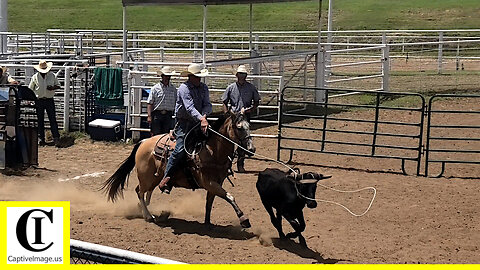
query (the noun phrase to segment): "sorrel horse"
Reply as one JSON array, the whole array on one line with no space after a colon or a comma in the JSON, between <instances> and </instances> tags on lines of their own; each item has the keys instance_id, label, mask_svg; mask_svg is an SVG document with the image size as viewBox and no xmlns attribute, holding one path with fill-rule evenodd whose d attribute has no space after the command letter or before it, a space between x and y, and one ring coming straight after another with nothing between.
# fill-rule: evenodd
<instances>
[{"instance_id":1,"label":"sorrel horse","mask_svg":"<svg viewBox=\"0 0 480 270\"><path fill-rule=\"evenodd\" d=\"M177 169L171 178L170 183L174 187L180 187L189 189L200 188L207 190L206 201L205 224L209 225L212 206L215 195L227 201L234 209L240 221L242 227L247 228L251 226L247 217L240 209L233 196L221 187L231 167L231 159L234 153L234 144L214 132L210 131L205 144L194 158L195 167L190 170L198 186L194 187L183 169ZM168 136L158 135L151 138L143 140L135 145L129 157L125 159L115 173L104 183L103 188L108 194L109 199L114 203L119 195L123 195L123 191L129 174L136 166L139 183L135 190L139 199L144 219L150 223L156 218L149 212L148 208L153 190L158 186L163 176L167 160L158 160L154 155L154 148L158 140L167 140ZM210 128L237 143L251 152L255 151L250 132L250 127L244 115L240 113L226 112ZM187 139L192 139L187 135L185 139L187 145Z\"/></svg>"}]
</instances>

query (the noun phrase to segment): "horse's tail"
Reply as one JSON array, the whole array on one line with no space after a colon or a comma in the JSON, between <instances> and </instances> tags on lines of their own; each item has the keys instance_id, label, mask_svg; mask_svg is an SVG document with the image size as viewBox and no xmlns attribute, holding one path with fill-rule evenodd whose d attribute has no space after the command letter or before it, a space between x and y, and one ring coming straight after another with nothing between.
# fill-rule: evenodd
<instances>
[{"instance_id":1,"label":"horse's tail","mask_svg":"<svg viewBox=\"0 0 480 270\"><path fill-rule=\"evenodd\" d=\"M115 173L108 179L104 182L101 189L105 191L108 195L108 199L114 203L119 195L123 197L123 192L125 185L128 181L128 176L135 166L135 156L138 149L141 143L140 140L134 147L129 157L124 160L119 167Z\"/></svg>"}]
</instances>

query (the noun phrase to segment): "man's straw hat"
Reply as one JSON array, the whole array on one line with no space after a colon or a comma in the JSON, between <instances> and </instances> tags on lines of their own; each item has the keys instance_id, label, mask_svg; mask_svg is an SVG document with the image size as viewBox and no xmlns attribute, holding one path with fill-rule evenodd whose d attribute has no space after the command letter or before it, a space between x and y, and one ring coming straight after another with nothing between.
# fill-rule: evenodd
<instances>
[{"instance_id":1,"label":"man's straw hat","mask_svg":"<svg viewBox=\"0 0 480 270\"><path fill-rule=\"evenodd\" d=\"M51 62L47 62L44 60L40 60L38 65L34 65L34 67L38 72L43 73L48 73L52 67L53 65L53 63Z\"/></svg>"},{"instance_id":2,"label":"man's straw hat","mask_svg":"<svg viewBox=\"0 0 480 270\"><path fill-rule=\"evenodd\" d=\"M187 69L187 71L183 71L181 74L181 76L187 76L191 74L197 77L206 77L208 74L208 70L204 68L204 65L193 63L195 64L190 64Z\"/></svg>"},{"instance_id":3,"label":"man's straw hat","mask_svg":"<svg viewBox=\"0 0 480 270\"><path fill-rule=\"evenodd\" d=\"M245 65L239 65L237 69L236 73L241 73L248 74L247 67L246 69Z\"/></svg>"},{"instance_id":4,"label":"man's straw hat","mask_svg":"<svg viewBox=\"0 0 480 270\"><path fill-rule=\"evenodd\" d=\"M161 70L156 73L159 75L174 76L179 75L172 67L168 66L163 66Z\"/></svg>"}]
</instances>

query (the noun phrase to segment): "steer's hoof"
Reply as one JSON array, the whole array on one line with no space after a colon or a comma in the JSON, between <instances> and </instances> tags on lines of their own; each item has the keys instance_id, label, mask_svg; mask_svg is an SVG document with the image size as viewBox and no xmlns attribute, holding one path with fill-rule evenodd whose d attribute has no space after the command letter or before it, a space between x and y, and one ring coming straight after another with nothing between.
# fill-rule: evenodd
<instances>
[{"instance_id":1,"label":"steer's hoof","mask_svg":"<svg viewBox=\"0 0 480 270\"><path fill-rule=\"evenodd\" d=\"M244 215L241 217L240 218L240 223L243 228L250 228L251 226L251 225L248 218Z\"/></svg>"},{"instance_id":2,"label":"steer's hoof","mask_svg":"<svg viewBox=\"0 0 480 270\"><path fill-rule=\"evenodd\" d=\"M286 236L283 237L289 238L293 238L297 237L297 234L293 232L288 233Z\"/></svg>"}]
</instances>

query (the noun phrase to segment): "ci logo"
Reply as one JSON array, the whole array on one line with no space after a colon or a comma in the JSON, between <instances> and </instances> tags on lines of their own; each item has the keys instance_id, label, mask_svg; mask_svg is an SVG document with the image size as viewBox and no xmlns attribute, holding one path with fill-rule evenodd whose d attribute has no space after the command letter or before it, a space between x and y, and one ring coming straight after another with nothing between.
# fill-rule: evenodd
<instances>
[{"instance_id":1,"label":"ci logo","mask_svg":"<svg viewBox=\"0 0 480 270\"><path fill-rule=\"evenodd\" d=\"M47 211L40 209L33 209L24 213L19 219L17 223L16 230L17 239L22 246L26 249L32 252L41 252L46 250L52 246L53 242L46 244L42 241L42 227L43 221L53 223L53 209L47 212ZM27 223L33 219L34 225L34 240L31 244L27 236ZM45 215L40 217L36 216L30 218L31 215L37 212Z\"/></svg>"}]
</instances>

